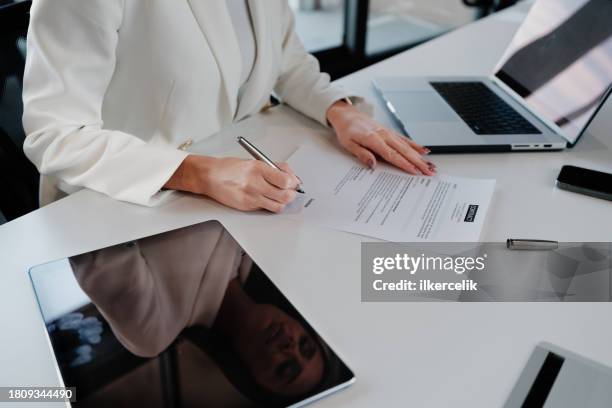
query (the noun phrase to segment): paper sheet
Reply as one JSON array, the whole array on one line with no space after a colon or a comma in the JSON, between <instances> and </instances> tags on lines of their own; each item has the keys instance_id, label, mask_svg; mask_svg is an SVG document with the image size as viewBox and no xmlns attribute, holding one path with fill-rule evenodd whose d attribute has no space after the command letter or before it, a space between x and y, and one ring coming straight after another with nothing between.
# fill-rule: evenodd
<instances>
[{"instance_id":1,"label":"paper sheet","mask_svg":"<svg viewBox=\"0 0 612 408\"><path fill-rule=\"evenodd\" d=\"M288 161L293 170L302 180L306 194L298 194L298 198L286 208L282 215L310 223L390 241L403 242L425 241L452 242L474 242L478 240L495 187L495 180L465 178L441 175L435 177L413 176L382 163L374 170L368 169L346 154L309 147L302 147L293 154Z\"/></svg>"}]
</instances>

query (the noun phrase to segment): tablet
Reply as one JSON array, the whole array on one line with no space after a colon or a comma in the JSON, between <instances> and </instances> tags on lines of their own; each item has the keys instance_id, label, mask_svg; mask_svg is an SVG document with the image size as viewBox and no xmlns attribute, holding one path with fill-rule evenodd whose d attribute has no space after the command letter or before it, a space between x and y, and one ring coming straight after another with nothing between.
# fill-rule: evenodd
<instances>
[{"instance_id":1,"label":"tablet","mask_svg":"<svg viewBox=\"0 0 612 408\"><path fill-rule=\"evenodd\" d=\"M572 408L576 407L593 408L608 408L612 399L612 368L547 342L539 343L532 353L505 403L503 408Z\"/></svg>"},{"instance_id":2,"label":"tablet","mask_svg":"<svg viewBox=\"0 0 612 408\"><path fill-rule=\"evenodd\" d=\"M331 347L304 318L220 223L209 221L74 256L31 268L30 275L57 365L65 387L74 387L77 407L122 406L173 407L271 407L302 406L346 387L355 381L353 373Z\"/></svg>"}]
</instances>

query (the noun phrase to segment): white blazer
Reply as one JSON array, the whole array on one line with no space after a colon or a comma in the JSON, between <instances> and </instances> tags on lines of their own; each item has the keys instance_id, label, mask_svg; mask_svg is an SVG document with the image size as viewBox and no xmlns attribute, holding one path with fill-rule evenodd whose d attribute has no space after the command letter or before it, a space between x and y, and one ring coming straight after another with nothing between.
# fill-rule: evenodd
<instances>
[{"instance_id":1,"label":"white blazer","mask_svg":"<svg viewBox=\"0 0 612 408\"><path fill-rule=\"evenodd\" d=\"M188 153L176 149L190 138L195 142L211 136L230 123L260 111L273 94L300 112L324 124L326 110L333 102L350 95L344 90L330 84L328 75L321 73L316 59L305 51L294 31L294 18L286 0L248 0L256 36L257 55L251 76L238 100L239 83L242 64L240 49L225 0L33 0L27 44L28 49L23 90L24 111L23 122L27 136L23 150L43 176L41 182L41 206L85 186L117 199L144 205L154 205L172 193L159 191Z\"/></svg>"}]
</instances>

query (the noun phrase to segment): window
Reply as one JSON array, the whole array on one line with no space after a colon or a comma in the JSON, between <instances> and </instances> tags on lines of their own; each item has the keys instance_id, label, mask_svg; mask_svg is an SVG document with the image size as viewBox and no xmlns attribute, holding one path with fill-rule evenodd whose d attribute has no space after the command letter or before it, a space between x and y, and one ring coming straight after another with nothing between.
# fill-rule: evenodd
<instances>
[{"instance_id":1,"label":"window","mask_svg":"<svg viewBox=\"0 0 612 408\"><path fill-rule=\"evenodd\" d=\"M290 4L296 16L296 30L306 49L311 52L314 52L341 46L343 44L344 28L344 0L290 0Z\"/></svg>"},{"instance_id":2,"label":"window","mask_svg":"<svg viewBox=\"0 0 612 408\"><path fill-rule=\"evenodd\" d=\"M450 30L470 22L476 17L475 10L466 6L460 0L369 0L369 6L366 39L366 48L365 52L369 55L420 43L435 37Z\"/></svg>"},{"instance_id":3,"label":"window","mask_svg":"<svg viewBox=\"0 0 612 408\"><path fill-rule=\"evenodd\" d=\"M332 78L340 77L468 23L491 12L514 4L517 0L288 0L296 16L296 30L307 50L315 54L321 64L323 70L331 74Z\"/></svg>"}]
</instances>

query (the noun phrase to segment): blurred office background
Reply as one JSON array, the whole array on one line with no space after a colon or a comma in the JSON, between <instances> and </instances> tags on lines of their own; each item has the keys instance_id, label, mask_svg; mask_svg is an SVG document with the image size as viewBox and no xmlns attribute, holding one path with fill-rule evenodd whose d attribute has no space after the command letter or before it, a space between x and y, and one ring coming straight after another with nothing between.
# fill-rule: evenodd
<instances>
[{"instance_id":1,"label":"blurred office background","mask_svg":"<svg viewBox=\"0 0 612 408\"><path fill-rule=\"evenodd\" d=\"M432 39L447 32L511 5L518 0L288 0L295 13L297 30L307 49L319 59L323 70L329 73L335 79ZM38 174L23 154L22 145L24 136L21 124L22 108L21 95L23 71L26 52L25 41L31 0L0 0L0 225L38 208Z\"/></svg>"},{"instance_id":2,"label":"blurred office background","mask_svg":"<svg viewBox=\"0 0 612 408\"><path fill-rule=\"evenodd\" d=\"M469 22L476 17L477 12L460 1L436 0L372 0L367 3L368 12L366 30L366 53L370 55L421 42ZM314 52L343 45L345 0L290 0L290 4L297 17L297 30L307 49Z\"/></svg>"},{"instance_id":3,"label":"blurred office background","mask_svg":"<svg viewBox=\"0 0 612 408\"><path fill-rule=\"evenodd\" d=\"M333 79L343 76L400 52L418 45L475 20L514 4L517 0L288 0L296 16L296 25L297 31L306 48L317 56L324 70L330 73Z\"/></svg>"}]
</instances>

